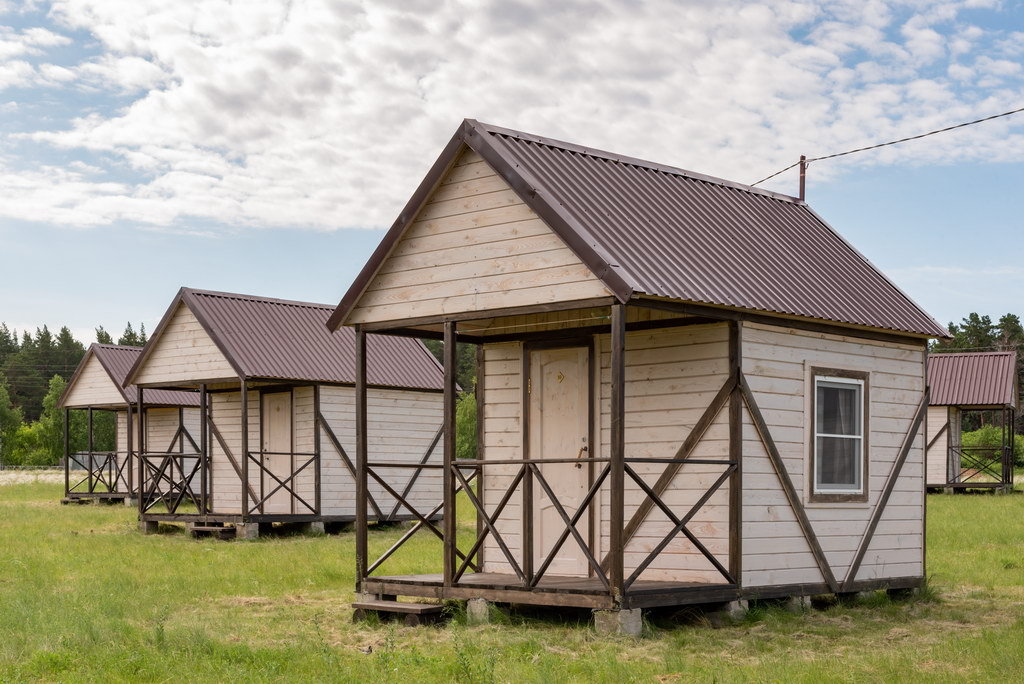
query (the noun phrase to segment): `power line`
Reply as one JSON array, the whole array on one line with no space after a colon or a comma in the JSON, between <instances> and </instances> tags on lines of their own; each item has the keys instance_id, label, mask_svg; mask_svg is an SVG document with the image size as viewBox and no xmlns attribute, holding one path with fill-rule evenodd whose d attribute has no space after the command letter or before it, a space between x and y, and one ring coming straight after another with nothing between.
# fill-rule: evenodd
<instances>
[{"instance_id":1,"label":"power line","mask_svg":"<svg viewBox=\"0 0 1024 684\"><path fill-rule=\"evenodd\" d=\"M1013 110L954 125L920 134L882 143L875 144L846 151L802 160L805 164L871 150L922 138L949 131L1024 112L1024 106ZM799 165L802 161L798 161L752 184L751 187L756 186L781 174Z\"/></svg>"}]
</instances>

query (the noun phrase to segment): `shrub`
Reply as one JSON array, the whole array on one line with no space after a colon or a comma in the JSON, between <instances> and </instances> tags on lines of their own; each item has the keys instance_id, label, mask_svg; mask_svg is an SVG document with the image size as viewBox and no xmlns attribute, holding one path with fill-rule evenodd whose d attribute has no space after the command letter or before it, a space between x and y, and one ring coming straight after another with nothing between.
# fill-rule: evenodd
<instances>
[{"instance_id":1,"label":"shrub","mask_svg":"<svg viewBox=\"0 0 1024 684\"><path fill-rule=\"evenodd\" d=\"M998 449L1002 442L1002 427L995 425L986 425L977 430L962 433L962 444L966 447L975 447L992 446L993 450L988 454L993 459L998 457ZM1024 467L1024 435L1015 435L1013 441L1013 452L1015 465Z\"/></svg>"}]
</instances>

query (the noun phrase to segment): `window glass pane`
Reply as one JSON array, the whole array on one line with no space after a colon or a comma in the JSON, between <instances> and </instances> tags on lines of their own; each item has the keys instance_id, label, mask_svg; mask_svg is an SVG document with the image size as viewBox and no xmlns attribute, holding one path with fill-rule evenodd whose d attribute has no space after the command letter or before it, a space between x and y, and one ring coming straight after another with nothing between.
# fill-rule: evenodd
<instances>
[{"instance_id":1,"label":"window glass pane","mask_svg":"<svg viewBox=\"0 0 1024 684\"><path fill-rule=\"evenodd\" d=\"M847 489L860 491L861 486L861 464L860 460L861 438L818 437L816 447L816 484L819 489Z\"/></svg>"},{"instance_id":2,"label":"window glass pane","mask_svg":"<svg viewBox=\"0 0 1024 684\"><path fill-rule=\"evenodd\" d=\"M816 402L817 433L822 434L860 435L861 389L861 385L823 381L819 381L817 385Z\"/></svg>"}]
</instances>

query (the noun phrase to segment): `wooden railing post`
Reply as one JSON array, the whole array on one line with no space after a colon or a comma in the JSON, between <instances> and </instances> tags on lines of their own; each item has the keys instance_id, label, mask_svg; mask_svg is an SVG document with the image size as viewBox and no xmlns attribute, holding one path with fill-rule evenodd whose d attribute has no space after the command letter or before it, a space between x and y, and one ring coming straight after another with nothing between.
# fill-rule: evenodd
<instances>
[{"instance_id":1,"label":"wooden railing post","mask_svg":"<svg viewBox=\"0 0 1024 684\"><path fill-rule=\"evenodd\" d=\"M443 438L443 517L444 540L443 583L446 588L452 586L456 569L456 522L455 479L452 471L456 455L456 431L455 427L456 409L456 322L447 320L444 325L443 355L444 377Z\"/></svg>"},{"instance_id":2,"label":"wooden railing post","mask_svg":"<svg viewBox=\"0 0 1024 684\"><path fill-rule=\"evenodd\" d=\"M367 382L367 335L360 325L356 327L356 372L355 383L356 443L355 482L356 487L355 498L356 532L356 592L361 591L362 581L367 577L368 551L368 520L367 511L368 489L367 473L368 451Z\"/></svg>"},{"instance_id":3,"label":"wooden railing post","mask_svg":"<svg viewBox=\"0 0 1024 684\"><path fill-rule=\"evenodd\" d=\"M610 544L609 587L613 600L617 603L622 600L624 588L624 540L625 429L625 306L617 303L611 306L611 351L610 468L609 478L610 494L610 511L609 528Z\"/></svg>"},{"instance_id":4,"label":"wooden railing post","mask_svg":"<svg viewBox=\"0 0 1024 684\"><path fill-rule=\"evenodd\" d=\"M89 479L88 490L90 493L94 492L96 484L94 476L95 466L93 455L93 410L90 406L87 410L87 441L88 463L88 475Z\"/></svg>"},{"instance_id":5,"label":"wooden railing post","mask_svg":"<svg viewBox=\"0 0 1024 684\"><path fill-rule=\"evenodd\" d=\"M248 386L245 379L241 379L240 387L241 395L241 438L240 445L242 463L241 468L241 500L242 504L241 513L244 522L246 522L249 514L249 448L248 439L249 435L248 412Z\"/></svg>"},{"instance_id":6,"label":"wooden railing post","mask_svg":"<svg viewBox=\"0 0 1024 684\"><path fill-rule=\"evenodd\" d=\"M125 466L127 470L127 484L129 496L136 494L133 473L133 445L132 418L133 412L131 402L126 403L126 452L125 457L126 461Z\"/></svg>"},{"instance_id":7,"label":"wooden railing post","mask_svg":"<svg viewBox=\"0 0 1024 684\"><path fill-rule=\"evenodd\" d=\"M144 454L145 450L144 407L144 391L142 387L138 385L136 401L138 441L137 452L138 476L138 486L139 490L138 503L138 511L141 522L141 517L145 511L145 504L144 500L146 497L145 482L146 484L145 471ZM129 431L132 427L129 423Z\"/></svg>"},{"instance_id":8,"label":"wooden railing post","mask_svg":"<svg viewBox=\"0 0 1024 684\"><path fill-rule=\"evenodd\" d=\"M65 468L65 498L68 498L70 493L70 440L69 435L70 409L64 408L64 414L63 437Z\"/></svg>"},{"instance_id":9,"label":"wooden railing post","mask_svg":"<svg viewBox=\"0 0 1024 684\"><path fill-rule=\"evenodd\" d=\"M209 495L208 479L210 476L208 455L209 445L207 435L207 420L206 422L208 396L206 384L200 384L200 452L199 456L200 462L201 494L201 513L205 515L210 513L208 501Z\"/></svg>"},{"instance_id":10,"label":"wooden railing post","mask_svg":"<svg viewBox=\"0 0 1024 684\"><path fill-rule=\"evenodd\" d=\"M738 380L742 365L742 333L741 322L731 320L728 324L729 330L729 371L735 381L729 400L729 459L735 466L729 481L729 572L738 586L742 586L742 476L743 438L742 434L743 402Z\"/></svg>"},{"instance_id":11,"label":"wooden railing post","mask_svg":"<svg viewBox=\"0 0 1024 684\"><path fill-rule=\"evenodd\" d=\"M317 516L322 515L321 506L321 437L320 414L320 385L316 383L313 387L314 401L313 421L314 435L313 445L315 458L314 469L314 498L315 512Z\"/></svg>"}]
</instances>

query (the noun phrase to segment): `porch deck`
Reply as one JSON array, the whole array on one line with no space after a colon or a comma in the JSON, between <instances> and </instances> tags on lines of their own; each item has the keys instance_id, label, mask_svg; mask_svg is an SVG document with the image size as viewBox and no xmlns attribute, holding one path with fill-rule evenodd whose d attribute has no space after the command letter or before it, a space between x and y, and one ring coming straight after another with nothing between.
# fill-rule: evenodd
<instances>
[{"instance_id":1,"label":"porch deck","mask_svg":"<svg viewBox=\"0 0 1024 684\"><path fill-rule=\"evenodd\" d=\"M550 606L565 606L602 609L611 609L614 605L613 598L598 578L588 578L545 576L532 589L524 587L516 575L499 573L466 573L455 586L445 587L442 574L375 576L363 579L360 586L362 592L371 594L465 600L475 598L480 598L495 602ZM731 584L637 580L629 588L620 605L624 608L643 608L716 602L734 600L739 596L738 586Z\"/></svg>"}]
</instances>

